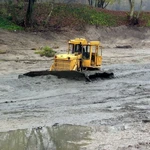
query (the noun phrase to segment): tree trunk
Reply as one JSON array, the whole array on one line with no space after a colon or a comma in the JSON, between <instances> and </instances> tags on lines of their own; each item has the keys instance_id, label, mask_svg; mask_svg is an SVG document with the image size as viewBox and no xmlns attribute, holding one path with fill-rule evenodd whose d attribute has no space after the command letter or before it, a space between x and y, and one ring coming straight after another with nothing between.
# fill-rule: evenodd
<instances>
[{"instance_id":1,"label":"tree trunk","mask_svg":"<svg viewBox=\"0 0 150 150\"><path fill-rule=\"evenodd\" d=\"M92 6L95 7L96 5L96 0L92 0Z\"/></svg>"},{"instance_id":2,"label":"tree trunk","mask_svg":"<svg viewBox=\"0 0 150 150\"><path fill-rule=\"evenodd\" d=\"M98 0L98 7L104 9L106 8L109 3L109 0L107 3L106 0Z\"/></svg>"},{"instance_id":3,"label":"tree trunk","mask_svg":"<svg viewBox=\"0 0 150 150\"><path fill-rule=\"evenodd\" d=\"M134 16L134 8L135 0L129 0L130 8L130 20L132 20Z\"/></svg>"},{"instance_id":4,"label":"tree trunk","mask_svg":"<svg viewBox=\"0 0 150 150\"><path fill-rule=\"evenodd\" d=\"M94 7L96 6L96 1L98 0L88 0L89 4L90 5Z\"/></svg>"},{"instance_id":5,"label":"tree trunk","mask_svg":"<svg viewBox=\"0 0 150 150\"><path fill-rule=\"evenodd\" d=\"M137 15L134 14L135 2L135 0L129 0L130 8L130 16L129 14L130 20L130 25L135 25L139 24L139 18L142 8L143 0L141 0L140 8Z\"/></svg>"},{"instance_id":6,"label":"tree trunk","mask_svg":"<svg viewBox=\"0 0 150 150\"><path fill-rule=\"evenodd\" d=\"M137 19L139 19L140 14L142 10L142 8L143 0L141 0L140 8L137 15Z\"/></svg>"},{"instance_id":7,"label":"tree trunk","mask_svg":"<svg viewBox=\"0 0 150 150\"><path fill-rule=\"evenodd\" d=\"M90 6L91 4L92 6L92 0L88 0Z\"/></svg>"},{"instance_id":8,"label":"tree trunk","mask_svg":"<svg viewBox=\"0 0 150 150\"><path fill-rule=\"evenodd\" d=\"M32 22L33 24L32 20L33 8L35 0L29 0L28 7L26 15L26 26L32 26Z\"/></svg>"}]
</instances>

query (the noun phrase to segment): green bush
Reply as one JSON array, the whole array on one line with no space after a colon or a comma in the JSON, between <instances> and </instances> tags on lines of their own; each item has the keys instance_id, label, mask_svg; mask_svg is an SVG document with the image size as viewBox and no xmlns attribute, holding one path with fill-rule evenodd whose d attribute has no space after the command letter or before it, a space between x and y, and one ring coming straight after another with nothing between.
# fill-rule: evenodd
<instances>
[{"instance_id":1,"label":"green bush","mask_svg":"<svg viewBox=\"0 0 150 150\"><path fill-rule=\"evenodd\" d=\"M2 7L0 10L0 15L3 16L7 17L8 14L7 9L7 8Z\"/></svg>"},{"instance_id":2,"label":"green bush","mask_svg":"<svg viewBox=\"0 0 150 150\"><path fill-rule=\"evenodd\" d=\"M150 20L148 20L146 26L149 27L150 27Z\"/></svg>"},{"instance_id":3,"label":"green bush","mask_svg":"<svg viewBox=\"0 0 150 150\"><path fill-rule=\"evenodd\" d=\"M23 30L23 28L15 24L8 20L1 17L0 18L0 28L5 29L12 31L17 30Z\"/></svg>"},{"instance_id":4,"label":"green bush","mask_svg":"<svg viewBox=\"0 0 150 150\"><path fill-rule=\"evenodd\" d=\"M146 23L144 24L148 27L150 27L150 14L145 12L145 13L142 14L141 21Z\"/></svg>"},{"instance_id":5,"label":"green bush","mask_svg":"<svg viewBox=\"0 0 150 150\"><path fill-rule=\"evenodd\" d=\"M56 53L56 51L55 51L51 48L47 46L45 46L45 47L40 50L39 50L34 53L39 54L40 54L40 56L53 57Z\"/></svg>"}]
</instances>

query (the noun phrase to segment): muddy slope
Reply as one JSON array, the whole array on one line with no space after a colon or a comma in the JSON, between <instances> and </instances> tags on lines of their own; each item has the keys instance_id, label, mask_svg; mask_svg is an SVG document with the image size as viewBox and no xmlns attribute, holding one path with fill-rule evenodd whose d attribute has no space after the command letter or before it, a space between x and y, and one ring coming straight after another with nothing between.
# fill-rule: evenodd
<instances>
[{"instance_id":1,"label":"muddy slope","mask_svg":"<svg viewBox=\"0 0 150 150\"><path fill-rule=\"evenodd\" d=\"M25 32L20 32L16 31L12 32L5 31L1 29L0 32L0 41L1 49L18 49L18 48L22 49L26 49L34 47L39 47L45 45L52 45L50 46L56 45L57 42L62 43L70 39L71 38L80 37L84 37L90 40L100 40L104 46L109 47L114 47L117 45L121 44L125 45L128 44L132 46L133 47L148 47L150 44L150 37L149 39L150 34L150 30L149 28L135 27L119 26L121 27L101 27L87 26L84 31L78 31L67 29L62 29L62 31L58 33L53 32L49 31L45 32L31 32L33 33Z\"/></svg>"}]
</instances>

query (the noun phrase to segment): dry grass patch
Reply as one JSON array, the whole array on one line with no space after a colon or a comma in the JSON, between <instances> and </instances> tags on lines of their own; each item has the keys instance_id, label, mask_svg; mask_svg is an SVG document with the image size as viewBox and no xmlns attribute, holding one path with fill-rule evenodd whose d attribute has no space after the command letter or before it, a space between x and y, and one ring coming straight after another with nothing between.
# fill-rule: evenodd
<instances>
[{"instance_id":1,"label":"dry grass patch","mask_svg":"<svg viewBox=\"0 0 150 150\"><path fill-rule=\"evenodd\" d=\"M0 54L6 54L6 50L1 50L0 48Z\"/></svg>"}]
</instances>

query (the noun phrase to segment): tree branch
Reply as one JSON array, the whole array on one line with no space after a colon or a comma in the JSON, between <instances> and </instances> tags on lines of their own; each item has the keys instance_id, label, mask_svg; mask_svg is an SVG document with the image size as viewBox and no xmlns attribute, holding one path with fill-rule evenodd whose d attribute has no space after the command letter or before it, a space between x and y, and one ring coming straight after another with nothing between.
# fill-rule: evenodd
<instances>
[{"instance_id":1,"label":"tree branch","mask_svg":"<svg viewBox=\"0 0 150 150\"><path fill-rule=\"evenodd\" d=\"M47 26L49 20L53 11L54 5L53 1L51 4L51 10L47 17L46 21L45 22L45 26Z\"/></svg>"},{"instance_id":2,"label":"tree branch","mask_svg":"<svg viewBox=\"0 0 150 150\"><path fill-rule=\"evenodd\" d=\"M108 3L105 3L105 5L103 5L103 9L107 7L110 2L106 2Z\"/></svg>"}]
</instances>

